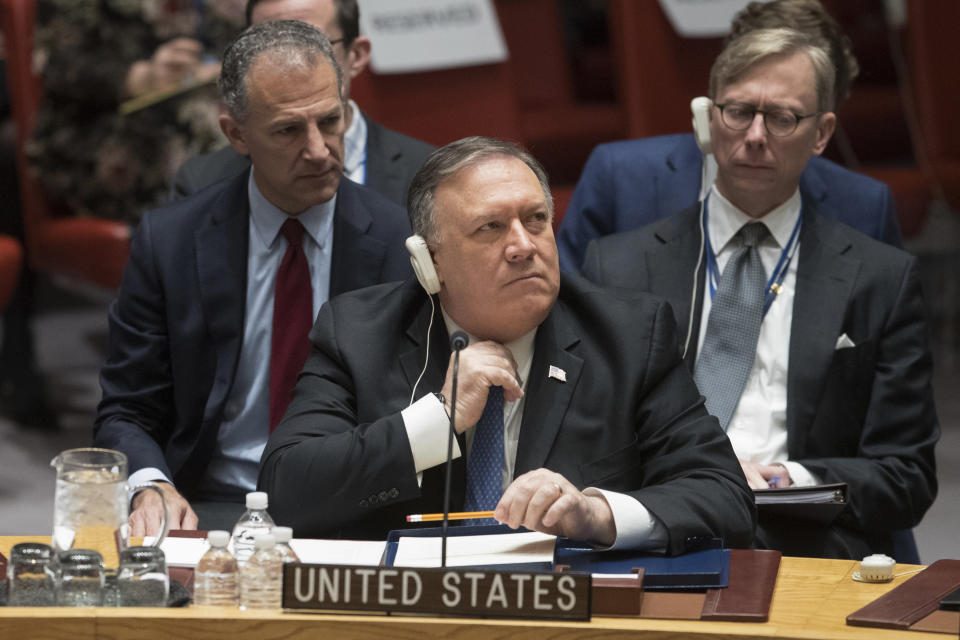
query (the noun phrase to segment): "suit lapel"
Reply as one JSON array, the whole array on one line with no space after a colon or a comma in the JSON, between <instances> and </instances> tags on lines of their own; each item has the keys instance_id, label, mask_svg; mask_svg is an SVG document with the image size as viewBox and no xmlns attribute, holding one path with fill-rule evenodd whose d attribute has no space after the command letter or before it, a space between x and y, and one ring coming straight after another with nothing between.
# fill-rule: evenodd
<instances>
[{"instance_id":1,"label":"suit lapel","mask_svg":"<svg viewBox=\"0 0 960 640\"><path fill-rule=\"evenodd\" d=\"M367 129L366 166L366 185L379 193L402 193L405 188L404 178L401 172L400 162L403 154L399 146L391 143L383 133L383 127L370 119L366 118Z\"/></svg>"},{"instance_id":2,"label":"suit lapel","mask_svg":"<svg viewBox=\"0 0 960 640\"><path fill-rule=\"evenodd\" d=\"M860 260L845 254L850 245L835 236L805 199L803 228L800 237L796 289L793 307L789 354L787 419L788 447L791 456L798 455L805 447L806 432L797 426L809 424L816 410L826 372L833 358L837 339L842 331L844 317L854 283L860 268Z\"/></svg>"},{"instance_id":3,"label":"suit lapel","mask_svg":"<svg viewBox=\"0 0 960 640\"><path fill-rule=\"evenodd\" d=\"M205 422L219 414L231 388L242 342L244 321L247 272L249 205L246 189L249 172L242 172L230 185L216 202L206 223L199 227L194 235L194 241L200 293L200 304L216 353L216 372L215 381L207 400L204 416Z\"/></svg>"},{"instance_id":4,"label":"suit lapel","mask_svg":"<svg viewBox=\"0 0 960 640\"><path fill-rule=\"evenodd\" d=\"M700 224L700 206L697 204L667 219L654 234L657 243L645 253L646 283L644 289L664 298L671 304L678 325L681 342L685 341L690 318L693 313L690 344L687 351L687 365L692 369L696 351L704 289L705 262L700 260L696 284L696 296L691 307L694 282L694 270L698 265L701 249Z\"/></svg>"},{"instance_id":5,"label":"suit lapel","mask_svg":"<svg viewBox=\"0 0 960 640\"><path fill-rule=\"evenodd\" d=\"M543 466L552 448L582 371L583 360L570 351L581 340L565 320L562 303L558 302L548 317L539 327L535 341L534 357L526 387L526 397L521 426L515 465L514 477ZM548 375L551 364L563 370L566 375L565 383Z\"/></svg>"},{"instance_id":6,"label":"suit lapel","mask_svg":"<svg viewBox=\"0 0 960 640\"><path fill-rule=\"evenodd\" d=\"M430 322L430 306L425 298L426 295L418 285L414 285L419 289L418 293L424 296L424 302L406 330L407 347L400 355L400 363L408 384L412 390L423 369L426 355L426 339ZM450 350L446 327L438 303L430 338L430 361L417 389L416 400L430 392L438 391L442 387L445 377Z\"/></svg>"},{"instance_id":7,"label":"suit lapel","mask_svg":"<svg viewBox=\"0 0 960 640\"><path fill-rule=\"evenodd\" d=\"M368 234L372 221L372 214L363 204L357 192L360 187L346 178L342 178L338 192L334 215L333 236L333 247L331 264L330 293L331 298L341 293L369 286L378 283L385 252L384 243Z\"/></svg>"},{"instance_id":8,"label":"suit lapel","mask_svg":"<svg viewBox=\"0 0 960 640\"><path fill-rule=\"evenodd\" d=\"M430 393L440 390L444 382L450 353L449 338L440 308L437 303L432 329L427 339L431 313L430 305L425 299L406 330L407 344L400 354L400 364L411 391L420 376L427 353L426 340L430 340L429 363L417 387L415 401ZM462 510L466 483L466 472L465 455L453 461L451 479L451 509ZM445 482L445 465L440 465L424 471L421 488L424 497L432 497L438 505L442 499ZM458 434L457 439L461 452L466 452L464 436ZM417 283L412 281L407 285L415 287L420 296L426 295Z\"/></svg>"}]
</instances>

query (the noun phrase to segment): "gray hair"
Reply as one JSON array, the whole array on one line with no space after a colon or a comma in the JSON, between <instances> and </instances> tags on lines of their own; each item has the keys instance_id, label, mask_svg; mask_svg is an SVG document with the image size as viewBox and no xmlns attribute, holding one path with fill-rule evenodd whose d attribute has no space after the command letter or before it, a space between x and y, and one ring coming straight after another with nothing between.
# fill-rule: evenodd
<instances>
[{"instance_id":1,"label":"gray hair","mask_svg":"<svg viewBox=\"0 0 960 640\"><path fill-rule=\"evenodd\" d=\"M242 122L249 116L247 77L255 61L264 53L272 55L271 62L277 66L280 73L285 69L300 67L316 68L321 58L325 58L337 75L338 95L342 102L342 72L336 60L329 40L321 31L306 23L294 20L265 22L249 27L228 45L225 51L218 84L221 100L228 113L236 120Z\"/></svg>"},{"instance_id":2,"label":"gray hair","mask_svg":"<svg viewBox=\"0 0 960 640\"><path fill-rule=\"evenodd\" d=\"M553 202L548 177L542 165L530 154L515 143L481 136L473 136L454 141L434 151L427 159L415 175L410 185L407 197L407 208L413 233L420 235L430 244L439 241L434 208L434 195L438 186L447 179L464 169L469 168L495 157L509 157L518 159L531 169L536 176L543 192L550 222L553 218Z\"/></svg>"},{"instance_id":3,"label":"gray hair","mask_svg":"<svg viewBox=\"0 0 960 640\"><path fill-rule=\"evenodd\" d=\"M791 29L760 29L748 32L730 42L713 64L710 76L709 97L714 101L722 88L734 83L758 65L774 57L786 57L799 52L805 53L813 64L818 100L818 111L824 112L833 110L835 102L834 96L836 69L828 52L830 46L823 38Z\"/></svg>"}]
</instances>

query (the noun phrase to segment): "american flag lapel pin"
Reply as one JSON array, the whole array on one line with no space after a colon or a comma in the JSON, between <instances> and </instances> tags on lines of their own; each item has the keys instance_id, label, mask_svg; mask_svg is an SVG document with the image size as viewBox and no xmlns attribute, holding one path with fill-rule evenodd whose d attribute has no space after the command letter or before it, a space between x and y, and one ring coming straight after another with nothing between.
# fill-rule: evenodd
<instances>
[{"instance_id":1,"label":"american flag lapel pin","mask_svg":"<svg viewBox=\"0 0 960 640\"><path fill-rule=\"evenodd\" d=\"M548 378L553 378L561 382L566 382L566 372L562 369L553 365L550 365L548 373Z\"/></svg>"}]
</instances>

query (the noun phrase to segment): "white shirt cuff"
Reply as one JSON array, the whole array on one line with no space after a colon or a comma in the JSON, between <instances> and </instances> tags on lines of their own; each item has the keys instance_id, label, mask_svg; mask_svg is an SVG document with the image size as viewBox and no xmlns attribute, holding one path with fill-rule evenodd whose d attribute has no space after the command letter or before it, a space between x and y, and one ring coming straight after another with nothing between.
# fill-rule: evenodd
<instances>
[{"instance_id":1,"label":"white shirt cuff","mask_svg":"<svg viewBox=\"0 0 960 640\"><path fill-rule=\"evenodd\" d=\"M416 471L419 475L425 470L445 463L447 458L448 437L450 426L449 419L443 405L435 394L427 394L401 412L410 445ZM452 459L459 458L461 454L457 440L453 438Z\"/></svg>"},{"instance_id":2,"label":"white shirt cuff","mask_svg":"<svg viewBox=\"0 0 960 640\"><path fill-rule=\"evenodd\" d=\"M172 481L166 477L164 473L157 468L150 467L146 467L138 470L129 476L127 484L130 488L152 481L159 481L166 482L172 485Z\"/></svg>"},{"instance_id":3,"label":"white shirt cuff","mask_svg":"<svg viewBox=\"0 0 960 640\"><path fill-rule=\"evenodd\" d=\"M792 482L792 486L805 487L815 486L821 484L821 480L808 470L802 465L796 462L788 461L779 461L775 464L780 464L788 470Z\"/></svg>"},{"instance_id":4,"label":"white shirt cuff","mask_svg":"<svg viewBox=\"0 0 960 640\"><path fill-rule=\"evenodd\" d=\"M607 502L613 514L616 532L615 542L605 550L631 549L642 549L652 551L665 551L667 547L668 537L665 527L641 502L629 495L592 487L588 487L582 492L587 496L602 496Z\"/></svg>"}]
</instances>

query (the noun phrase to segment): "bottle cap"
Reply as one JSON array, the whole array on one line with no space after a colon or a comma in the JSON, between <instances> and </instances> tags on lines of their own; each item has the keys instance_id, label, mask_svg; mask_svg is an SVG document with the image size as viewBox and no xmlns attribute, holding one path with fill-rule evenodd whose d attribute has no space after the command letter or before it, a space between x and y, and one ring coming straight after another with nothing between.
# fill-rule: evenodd
<instances>
[{"instance_id":1,"label":"bottle cap","mask_svg":"<svg viewBox=\"0 0 960 640\"><path fill-rule=\"evenodd\" d=\"M262 510L267 508L268 504L268 497L266 492L251 492L246 494L246 509L253 509Z\"/></svg>"},{"instance_id":2,"label":"bottle cap","mask_svg":"<svg viewBox=\"0 0 960 640\"><path fill-rule=\"evenodd\" d=\"M292 539L293 533L291 527L281 526L276 526L272 528L272 532L275 538L277 543L288 543Z\"/></svg>"},{"instance_id":3,"label":"bottle cap","mask_svg":"<svg viewBox=\"0 0 960 640\"><path fill-rule=\"evenodd\" d=\"M208 532L207 540L212 547L222 548L228 545L230 538L230 533L223 530L213 530Z\"/></svg>"},{"instance_id":4,"label":"bottle cap","mask_svg":"<svg viewBox=\"0 0 960 640\"><path fill-rule=\"evenodd\" d=\"M276 542L274 535L270 533L260 533L255 535L254 536L254 545L257 550L271 548L275 546Z\"/></svg>"}]
</instances>

